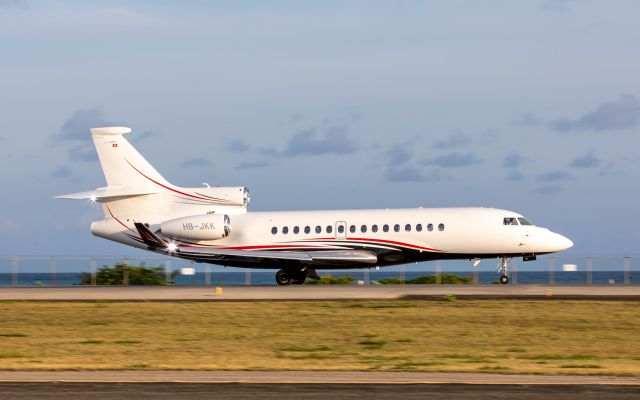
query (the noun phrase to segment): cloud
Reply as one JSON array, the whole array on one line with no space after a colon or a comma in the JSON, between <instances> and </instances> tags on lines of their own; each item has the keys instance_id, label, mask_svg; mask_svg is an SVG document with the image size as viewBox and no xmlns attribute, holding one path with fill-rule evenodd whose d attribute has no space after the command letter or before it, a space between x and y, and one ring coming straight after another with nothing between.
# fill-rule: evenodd
<instances>
[{"instance_id":1,"label":"cloud","mask_svg":"<svg viewBox=\"0 0 640 400\"><path fill-rule=\"evenodd\" d=\"M243 162L239 164L236 168L236 170L252 169L263 168L270 166L270 163L266 161L256 161L252 162Z\"/></svg>"},{"instance_id":2,"label":"cloud","mask_svg":"<svg viewBox=\"0 0 640 400\"><path fill-rule=\"evenodd\" d=\"M275 153L287 156L295 156L308 155L312 156L330 154L342 155L354 153L358 148L356 142L349 138L347 128L333 126L326 129L323 135L318 135L315 129L310 129L302 131L294 135L288 142L287 146L284 151Z\"/></svg>"},{"instance_id":3,"label":"cloud","mask_svg":"<svg viewBox=\"0 0 640 400\"><path fill-rule=\"evenodd\" d=\"M511 125L524 126L538 126L543 122L541 118L534 114L529 112L520 114L517 118L510 121Z\"/></svg>"},{"instance_id":4,"label":"cloud","mask_svg":"<svg viewBox=\"0 0 640 400\"><path fill-rule=\"evenodd\" d=\"M511 153L509 154L503 158L502 162L502 166L508 168L514 168L518 167L523 163L524 159L525 158L516 153Z\"/></svg>"},{"instance_id":5,"label":"cloud","mask_svg":"<svg viewBox=\"0 0 640 400\"><path fill-rule=\"evenodd\" d=\"M386 172L386 177L388 181L395 182L417 182L438 181L446 178L438 171L434 171L428 174L423 173L421 170L411 165L405 165L401 167L390 167Z\"/></svg>"},{"instance_id":6,"label":"cloud","mask_svg":"<svg viewBox=\"0 0 640 400\"><path fill-rule=\"evenodd\" d=\"M15 9L25 11L30 9L30 7L29 3L25 0L0 0L0 9Z\"/></svg>"},{"instance_id":7,"label":"cloud","mask_svg":"<svg viewBox=\"0 0 640 400\"><path fill-rule=\"evenodd\" d=\"M390 165L394 166L398 166L407 163L412 157L412 153L407 147L407 145L399 144L394 144L384 153L388 158Z\"/></svg>"},{"instance_id":8,"label":"cloud","mask_svg":"<svg viewBox=\"0 0 640 400\"><path fill-rule=\"evenodd\" d=\"M77 160L82 161L90 162L98 160L97 153L92 143L88 142L85 144L80 144L71 148L69 151L69 156L70 160L75 161Z\"/></svg>"},{"instance_id":9,"label":"cloud","mask_svg":"<svg viewBox=\"0 0 640 400\"><path fill-rule=\"evenodd\" d=\"M183 167L207 167L212 165L210 161L207 159L200 157L199 158L195 158L183 161L180 165Z\"/></svg>"},{"instance_id":10,"label":"cloud","mask_svg":"<svg viewBox=\"0 0 640 400\"><path fill-rule=\"evenodd\" d=\"M561 14L570 12L571 10L570 6L571 0L545 0L538 5L538 8L544 11L552 13Z\"/></svg>"},{"instance_id":11,"label":"cloud","mask_svg":"<svg viewBox=\"0 0 640 400\"><path fill-rule=\"evenodd\" d=\"M544 185L546 186L542 186L535 189L534 192L541 194L554 194L562 191L563 187L559 185Z\"/></svg>"},{"instance_id":12,"label":"cloud","mask_svg":"<svg viewBox=\"0 0 640 400\"><path fill-rule=\"evenodd\" d=\"M627 129L632 128L637 126L640 119L640 101L633 95L626 94L621 96L616 100L604 103L593 110L586 113L576 119L565 118L561 118L551 121L549 125L553 129L560 132L565 132L583 130L601 131Z\"/></svg>"},{"instance_id":13,"label":"cloud","mask_svg":"<svg viewBox=\"0 0 640 400\"><path fill-rule=\"evenodd\" d=\"M601 160L592 152L590 152L585 155L576 158L568 165L572 167L583 168L593 168L598 166L601 164Z\"/></svg>"},{"instance_id":14,"label":"cloud","mask_svg":"<svg viewBox=\"0 0 640 400\"><path fill-rule=\"evenodd\" d=\"M237 138L239 139L234 139L228 143L227 147L229 151L233 152L234 153L239 153L248 151L251 147L242 140L243 139Z\"/></svg>"},{"instance_id":15,"label":"cloud","mask_svg":"<svg viewBox=\"0 0 640 400\"><path fill-rule=\"evenodd\" d=\"M435 142L432 147L439 149L450 149L464 147L468 145L472 142L472 138L470 136L460 133L456 133L451 135L447 138L443 140L439 140Z\"/></svg>"},{"instance_id":16,"label":"cloud","mask_svg":"<svg viewBox=\"0 0 640 400\"><path fill-rule=\"evenodd\" d=\"M73 175L73 173L68 167L64 166L60 166L50 173L50 176L56 178L67 178Z\"/></svg>"},{"instance_id":17,"label":"cloud","mask_svg":"<svg viewBox=\"0 0 640 400\"><path fill-rule=\"evenodd\" d=\"M161 136L156 133L152 131L145 131L138 133L135 131L128 135L128 140L132 143L138 143L143 141L153 136Z\"/></svg>"},{"instance_id":18,"label":"cloud","mask_svg":"<svg viewBox=\"0 0 640 400\"><path fill-rule=\"evenodd\" d=\"M109 121L105 119L101 110L97 108L92 109L76 110L71 117L66 120L63 124L60 132L55 138L70 141L84 141L90 136L90 128L108 126L123 125L125 124Z\"/></svg>"},{"instance_id":19,"label":"cloud","mask_svg":"<svg viewBox=\"0 0 640 400\"><path fill-rule=\"evenodd\" d=\"M279 151L275 148L271 147L267 148L261 148L258 150L258 154L262 155L273 156L277 156L279 155Z\"/></svg>"},{"instance_id":20,"label":"cloud","mask_svg":"<svg viewBox=\"0 0 640 400\"><path fill-rule=\"evenodd\" d=\"M521 171L516 170L512 170L505 178L505 180L510 181L521 181L525 180L525 175L520 172Z\"/></svg>"},{"instance_id":21,"label":"cloud","mask_svg":"<svg viewBox=\"0 0 640 400\"><path fill-rule=\"evenodd\" d=\"M537 175L538 180L546 182L554 182L574 180L575 178L567 172L558 170Z\"/></svg>"},{"instance_id":22,"label":"cloud","mask_svg":"<svg viewBox=\"0 0 640 400\"><path fill-rule=\"evenodd\" d=\"M478 159L474 153L464 153L454 152L444 155L440 155L433 159L426 159L421 162L422 165L436 165L442 167L452 168L459 167L467 167L476 164L482 163L482 160Z\"/></svg>"}]
</instances>

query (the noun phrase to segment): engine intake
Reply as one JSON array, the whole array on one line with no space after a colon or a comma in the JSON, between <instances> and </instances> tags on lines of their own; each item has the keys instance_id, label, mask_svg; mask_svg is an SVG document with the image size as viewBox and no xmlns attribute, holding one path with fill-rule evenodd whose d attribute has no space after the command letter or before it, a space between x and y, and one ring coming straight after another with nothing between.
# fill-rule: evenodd
<instances>
[{"instance_id":1,"label":"engine intake","mask_svg":"<svg viewBox=\"0 0 640 400\"><path fill-rule=\"evenodd\" d=\"M160 232L165 236L177 239L208 240L216 240L221 239L229 235L231 230L229 215L219 214L208 214L206 215L200 215L177 218L163 222L160 226Z\"/></svg>"}]
</instances>

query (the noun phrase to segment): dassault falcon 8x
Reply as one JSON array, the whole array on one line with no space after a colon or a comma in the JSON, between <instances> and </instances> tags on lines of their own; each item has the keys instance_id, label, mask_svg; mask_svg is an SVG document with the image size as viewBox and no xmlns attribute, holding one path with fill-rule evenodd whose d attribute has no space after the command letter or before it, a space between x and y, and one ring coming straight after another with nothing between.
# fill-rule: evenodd
<instances>
[{"instance_id":1,"label":"dassault falcon 8x","mask_svg":"<svg viewBox=\"0 0 640 400\"><path fill-rule=\"evenodd\" d=\"M245 187L206 187L188 188L178 187L166 181L123 136L132 130L125 127L91 128L92 136L108 186L91 191L59 196L65 199L89 199L101 204L105 218L91 223L91 231L94 235L131 246L193 261L235 267L277 269L276 280L279 285L300 284L308 277L317 278L316 269L346 269L380 267L428 260L469 259L476 265L483 259L499 259L500 283L508 283L508 264L513 257L522 257L524 261L533 260L539 255L565 250L573 245L571 240L546 228L535 226L521 215L512 211L488 208L435 208L355 210L248 212L249 192Z\"/></svg>"}]
</instances>

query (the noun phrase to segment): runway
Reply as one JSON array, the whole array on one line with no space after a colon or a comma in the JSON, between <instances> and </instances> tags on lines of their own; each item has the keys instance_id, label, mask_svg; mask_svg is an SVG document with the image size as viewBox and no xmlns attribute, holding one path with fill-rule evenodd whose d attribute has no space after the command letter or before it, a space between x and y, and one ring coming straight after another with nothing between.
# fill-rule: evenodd
<instances>
[{"instance_id":1,"label":"runway","mask_svg":"<svg viewBox=\"0 0 640 400\"><path fill-rule=\"evenodd\" d=\"M441 399L497 399L530 398L545 396L561 399L636 399L640 394L640 379L631 377L514 375L467 373L384 372L302 371L0 371L0 398L15 399L50 399L54 398L77 399L91 398L96 400L125 398L154 399L170 398L175 399L241 399L245 398L268 399L318 399L322 398L371 399L421 399L426 397Z\"/></svg>"},{"instance_id":2,"label":"runway","mask_svg":"<svg viewBox=\"0 0 640 400\"><path fill-rule=\"evenodd\" d=\"M541 398L595 400L636 400L640 394L640 390L635 386L585 385L490 385L438 384L427 385L421 384L281 384L250 384L138 383L0 383L0 399L25 400L59 399L72 400L84 400L89 398L94 400L147 399L187 399L192 400L209 399L226 400L249 399L289 400L348 399L421 400L426 398L433 399L537 399Z\"/></svg>"},{"instance_id":3,"label":"runway","mask_svg":"<svg viewBox=\"0 0 640 400\"><path fill-rule=\"evenodd\" d=\"M640 285L470 285L374 285L368 286L346 285L331 285L323 286L301 285L299 286L226 286L217 287L207 286L95 286L43 287L0 287L0 301L135 301L248 301L259 300L266 301L303 300L307 301L322 300L353 300L376 299L439 300L448 295L454 295L459 299L491 299L550 300L554 299L577 300L583 299L596 300L640 300Z\"/></svg>"}]
</instances>

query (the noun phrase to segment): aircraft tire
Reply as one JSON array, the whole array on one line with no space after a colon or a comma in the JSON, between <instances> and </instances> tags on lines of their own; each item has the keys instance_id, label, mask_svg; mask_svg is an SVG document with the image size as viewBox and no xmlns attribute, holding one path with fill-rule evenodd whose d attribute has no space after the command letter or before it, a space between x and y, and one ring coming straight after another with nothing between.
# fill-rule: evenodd
<instances>
[{"instance_id":1,"label":"aircraft tire","mask_svg":"<svg viewBox=\"0 0 640 400\"><path fill-rule=\"evenodd\" d=\"M509 283L509 279L507 275L501 275L500 279L500 283L503 284L507 284Z\"/></svg>"},{"instance_id":2,"label":"aircraft tire","mask_svg":"<svg viewBox=\"0 0 640 400\"><path fill-rule=\"evenodd\" d=\"M289 285L295 282L294 281L294 280L290 274L290 272L285 269L280 269L276 274L275 278L278 285Z\"/></svg>"}]
</instances>

